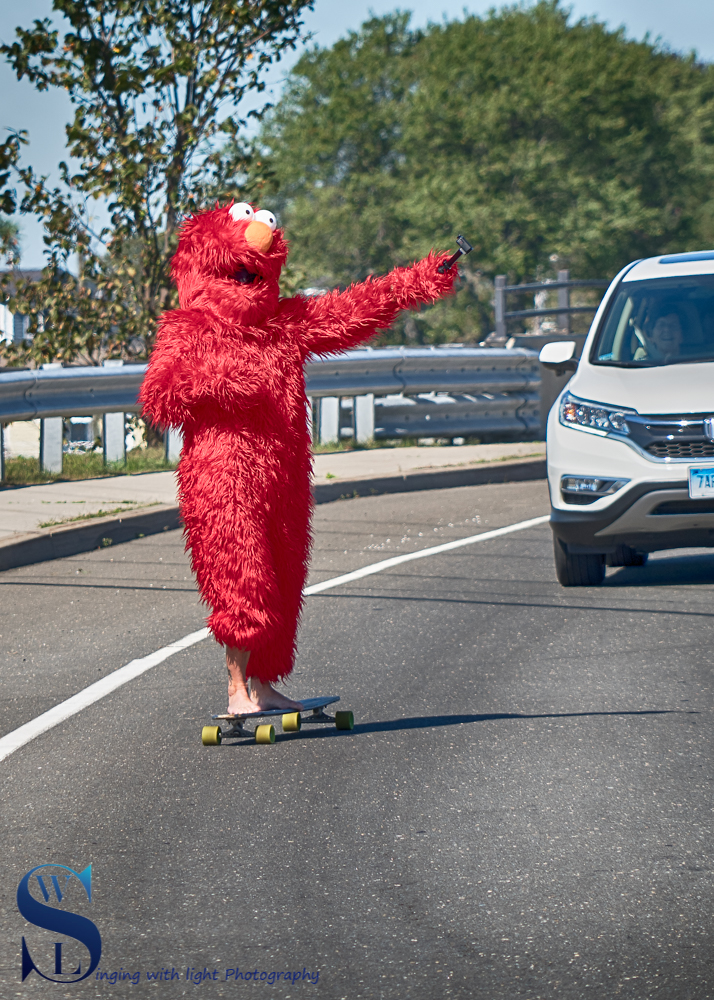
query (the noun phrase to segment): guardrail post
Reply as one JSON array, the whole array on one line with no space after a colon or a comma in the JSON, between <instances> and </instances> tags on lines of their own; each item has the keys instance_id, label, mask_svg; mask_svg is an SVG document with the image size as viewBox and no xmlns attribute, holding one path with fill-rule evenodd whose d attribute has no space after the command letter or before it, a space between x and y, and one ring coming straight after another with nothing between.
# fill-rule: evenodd
<instances>
[{"instance_id":1,"label":"guardrail post","mask_svg":"<svg viewBox=\"0 0 714 1000\"><path fill-rule=\"evenodd\" d=\"M40 472L55 474L61 474L63 465L63 417L53 417L41 419L40 426ZM62 368L61 362L42 363L41 369L46 370L57 370Z\"/></svg>"},{"instance_id":2,"label":"guardrail post","mask_svg":"<svg viewBox=\"0 0 714 1000\"><path fill-rule=\"evenodd\" d=\"M121 413L107 413L103 415L103 460L105 465L109 463L126 463L126 447L125 414Z\"/></svg>"},{"instance_id":3,"label":"guardrail post","mask_svg":"<svg viewBox=\"0 0 714 1000\"><path fill-rule=\"evenodd\" d=\"M374 437L375 418L374 413L374 394L370 393L364 395L353 397L353 404L355 441L359 444L365 444L371 442Z\"/></svg>"},{"instance_id":4,"label":"guardrail post","mask_svg":"<svg viewBox=\"0 0 714 1000\"><path fill-rule=\"evenodd\" d=\"M506 308L506 294L505 290L506 280L506 275L498 275L495 279L495 333L498 338L507 339L507 325L505 316Z\"/></svg>"},{"instance_id":5,"label":"guardrail post","mask_svg":"<svg viewBox=\"0 0 714 1000\"><path fill-rule=\"evenodd\" d=\"M109 463L126 463L126 447L125 414L121 413L104 413L103 418L103 460L105 465ZM114 368L123 366L123 360L113 359L103 361L103 367L109 367Z\"/></svg>"},{"instance_id":6,"label":"guardrail post","mask_svg":"<svg viewBox=\"0 0 714 1000\"><path fill-rule=\"evenodd\" d=\"M558 288L558 309L570 309L570 290L568 287ZM570 332L570 313L560 313L558 316L558 328L566 334ZM558 270L558 282L566 282L570 280L569 269Z\"/></svg>"},{"instance_id":7,"label":"guardrail post","mask_svg":"<svg viewBox=\"0 0 714 1000\"><path fill-rule=\"evenodd\" d=\"M340 397L324 397L320 399L319 414L319 444L325 444L339 441L339 417Z\"/></svg>"},{"instance_id":8,"label":"guardrail post","mask_svg":"<svg viewBox=\"0 0 714 1000\"><path fill-rule=\"evenodd\" d=\"M40 468L43 473L61 474L63 465L63 417L53 417L41 419L40 438Z\"/></svg>"},{"instance_id":9,"label":"guardrail post","mask_svg":"<svg viewBox=\"0 0 714 1000\"><path fill-rule=\"evenodd\" d=\"M183 442L183 435L181 429L167 428L164 435L165 455L165 461L172 463L177 463L180 459Z\"/></svg>"}]
</instances>

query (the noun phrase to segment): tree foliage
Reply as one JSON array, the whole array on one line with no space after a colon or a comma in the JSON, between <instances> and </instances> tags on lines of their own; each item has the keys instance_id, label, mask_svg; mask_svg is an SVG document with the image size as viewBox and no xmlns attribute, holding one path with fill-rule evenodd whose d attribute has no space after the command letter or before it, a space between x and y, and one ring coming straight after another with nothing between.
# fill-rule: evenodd
<instances>
[{"instance_id":1,"label":"tree foliage","mask_svg":"<svg viewBox=\"0 0 714 1000\"><path fill-rule=\"evenodd\" d=\"M60 184L54 187L21 162L20 147L26 136L11 136L0 149L0 210L8 213L16 207L43 219L48 260L44 281L37 287L11 277L12 308L30 315L35 340L8 350L15 361L69 360L79 356L96 363L104 354L144 356L151 345L158 315L173 302L168 270L182 216L217 192L250 195L264 183L256 168L248 182L250 151L241 138L246 121L235 110L246 95L264 90L263 71L301 38L301 14L313 0L54 0L53 7L70 25L62 38L49 19L35 21L30 29L17 28L15 42L0 47L19 78L27 78L39 90L64 88L75 107L74 120L67 126L68 154L74 159L60 164ZM77 254L82 272L76 279L67 274L67 261ZM106 207L107 223L98 228L93 221L102 211ZM18 197L12 186L13 170L23 189Z\"/></svg>"},{"instance_id":2,"label":"tree foliage","mask_svg":"<svg viewBox=\"0 0 714 1000\"><path fill-rule=\"evenodd\" d=\"M423 255L432 245L447 249L459 230L475 244L458 297L406 322L406 334L418 339L478 339L492 327L490 277L505 272L514 281L549 277L555 268L569 267L579 277L609 277L630 259L659 252L711 245L714 234L714 68L647 42L632 41L590 18L571 23L568 12L555 0L544 0L530 7L515 6L413 32L404 13L373 19L328 49L313 48L296 64L283 97L263 127L262 136L292 243L294 260L309 276L309 283L330 285L355 280Z\"/></svg>"}]
</instances>

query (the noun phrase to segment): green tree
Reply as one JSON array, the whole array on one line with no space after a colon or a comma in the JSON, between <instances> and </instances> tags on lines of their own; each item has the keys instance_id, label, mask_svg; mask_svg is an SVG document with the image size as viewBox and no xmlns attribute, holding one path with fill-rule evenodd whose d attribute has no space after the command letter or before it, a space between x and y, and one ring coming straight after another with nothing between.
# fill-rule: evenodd
<instances>
[{"instance_id":1,"label":"green tree","mask_svg":"<svg viewBox=\"0 0 714 1000\"><path fill-rule=\"evenodd\" d=\"M568 266L579 277L610 277L631 258L711 243L714 232L714 68L646 42L632 41L590 18L573 23L557 0L544 0L530 7L517 6L413 31L402 13L373 19L329 49L313 48L296 63L283 97L264 124L261 137L292 243L294 260L309 276L311 284L338 285L413 259L434 246L449 248L458 230L474 242L475 252L464 262L464 280L456 297L404 322L406 338L430 340L479 339L492 327L490 278L504 272L514 281L552 277L554 268Z\"/></svg>"},{"instance_id":2,"label":"green tree","mask_svg":"<svg viewBox=\"0 0 714 1000\"><path fill-rule=\"evenodd\" d=\"M13 133L0 145L0 213L5 213L0 215L0 255L10 265L16 263L19 257L19 226L11 219L7 215L15 210L15 201L13 193L8 187L13 171L17 164L21 145L26 141L26 133L17 134Z\"/></svg>"},{"instance_id":3,"label":"green tree","mask_svg":"<svg viewBox=\"0 0 714 1000\"><path fill-rule=\"evenodd\" d=\"M24 135L11 137L0 149L0 210L32 213L43 219L48 260L44 281L34 285L14 280L11 308L31 316L32 341L5 349L11 362L82 359L95 364L104 356L145 356L151 345L158 315L174 301L168 270L182 216L202 205L208 193L225 188L226 153L220 147L229 140L232 191L250 195L264 183L258 170L249 181L250 149L240 140L246 121L236 110L247 95L264 90L263 71L301 38L301 14L314 0L54 0L53 7L70 24L62 39L48 18L16 30L17 40L0 48L19 78L27 78L40 92L54 86L66 90L77 111L67 128L68 152L75 162L60 163L60 183L53 188L19 158ZM74 254L81 264L77 278L68 273L67 263ZM106 209L107 224L98 228L92 220ZM23 189L19 198L11 185L13 171Z\"/></svg>"}]
</instances>

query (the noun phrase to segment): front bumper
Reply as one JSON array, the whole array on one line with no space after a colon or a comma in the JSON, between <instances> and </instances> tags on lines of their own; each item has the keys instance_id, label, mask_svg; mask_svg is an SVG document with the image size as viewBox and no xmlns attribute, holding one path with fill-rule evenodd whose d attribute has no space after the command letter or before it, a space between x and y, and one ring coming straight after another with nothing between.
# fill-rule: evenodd
<instances>
[{"instance_id":1,"label":"front bumper","mask_svg":"<svg viewBox=\"0 0 714 1000\"><path fill-rule=\"evenodd\" d=\"M627 545L640 551L649 552L664 549L691 547L714 547L714 502L690 500L687 483L683 482L677 489L668 483L641 484L623 492L606 510L594 511L582 507L569 510L551 507L551 526L554 536L564 544L570 554L611 553L620 545Z\"/></svg>"},{"instance_id":2,"label":"front bumper","mask_svg":"<svg viewBox=\"0 0 714 1000\"><path fill-rule=\"evenodd\" d=\"M552 410L548 428L548 473L551 498L551 526L554 535L571 554L612 553L623 544L644 552L683 547L714 547L714 500L693 500L689 498L688 471L690 465L714 463L710 460L670 463L651 461L620 440L594 436L560 425ZM576 475L627 478L630 483L612 496L602 498L589 505L567 504L559 491L562 475Z\"/></svg>"}]
</instances>

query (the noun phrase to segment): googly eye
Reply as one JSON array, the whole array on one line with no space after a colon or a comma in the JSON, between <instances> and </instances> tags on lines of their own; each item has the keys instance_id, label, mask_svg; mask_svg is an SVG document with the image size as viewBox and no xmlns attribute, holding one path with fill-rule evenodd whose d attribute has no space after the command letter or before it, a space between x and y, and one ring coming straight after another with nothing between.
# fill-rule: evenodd
<instances>
[{"instance_id":1,"label":"googly eye","mask_svg":"<svg viewBox=\"0 0 714 1000\"><path fill-rule=\"evenodd\" d=\"M272 232L274 232L277 226L277 222L275 217L269 210L261 210L254 214L255 221L262 222L267 225L268 225Z\"/></svg>"},{"instance_id":2,"label":"googly eye","mask_svg":"<svg viewBox=\"0 0 714 1000\"><path fill-rule=\"evenodd\" d=\"M251 221L254 217L254 212L252 207L247 203L241 202L231 206L229 213L234 220L239 221Z\"/></svg>"}]
</instances>

